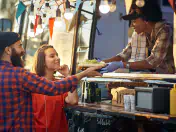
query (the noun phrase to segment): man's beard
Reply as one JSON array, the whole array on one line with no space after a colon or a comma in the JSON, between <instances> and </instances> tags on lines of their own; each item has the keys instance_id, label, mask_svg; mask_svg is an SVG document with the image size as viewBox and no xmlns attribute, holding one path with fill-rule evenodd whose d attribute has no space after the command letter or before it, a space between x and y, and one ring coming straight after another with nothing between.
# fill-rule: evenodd
<instances>
[{"instance_id":1,"label":"man's beard","mask_svg":"<svg viewBox=\"0 0 176 132\"><path fill-rule=\"evenodd\" d=\"M18 55L15 49L13 47L12 52L11 61L13 65L13 66L20 67L24 67L23 63L23 59L22 61L21 57L23 54L22 52L19 56L19 53Z\"/></svg>"}]
</instances>

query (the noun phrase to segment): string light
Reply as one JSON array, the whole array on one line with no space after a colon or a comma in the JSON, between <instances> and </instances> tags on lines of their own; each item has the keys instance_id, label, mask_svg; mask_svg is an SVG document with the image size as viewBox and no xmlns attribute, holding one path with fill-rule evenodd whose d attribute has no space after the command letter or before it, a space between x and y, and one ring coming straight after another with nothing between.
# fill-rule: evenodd
<instances>
[{"instance_id":1,"label":"string light","mask_svg":"<svg viewBox=\"0 0 176 132\"><path fill-rule=\"evenodd\" d=\"M45 5L44 12L48 13L50 11L51 7L50 7L49 3L45 3Z\"/></svg>"},{"instance_id":2,"label":"string light","mask_svg":"<svg viewBox=\"0 0 176 132\"><path fill-rule=\"evenodd\" d=\"M61 13L60 8L59 10L60 5L65 4L66 6L65 8L63 5L64 10L64 14L63 17L68 20L72 19L73 17L73 12L71 12L70 5L70 4L69 0L63 0L59 5L56 0L35 0L33 4L33 0L32 0L31 4L31 8L30 15L29 14L32 23L34 24L36 15L40 16L40 21L42 21L42 23L38 24L37 28L36 29L36 34L43 32L43 28L47 25L48 25L49 19L55 17L54 27L59 27L63 26L64 22L61 18ZM110 10L110 4L109 6L111 0L102 0L100 5L99 8L100 12L104 14L108 13ZM140 4L140 6L144 3L144 0L137 0L139 2L137 3L136 1L136 4ZM91 0L91 6L93 2L92 0ZM86 0L82 0L83 3ZM143 1L143 3L141 2Z\"/></svg>"},{"instance_id":3,"label":"string light","mask_svg":"<svg viewBox=\"0 0 176 132\"><path fill-rule=\"evenodd\" d=\"M57 6L59 6L63 4L64 2L59 5L58 4L57 2L53 0L54 1L47 0L36 0L34 4L33 3L32 1L31 6L31 13L34 13L33 8L36 8L34 9L38 11L36 12L42 12L42 13L47 15L47 17L46 18L50 18L54 16L53 15L54 10L57 10L53 7L57 4ZM108 13L110 11L110 7L109 3L110 5L109 1L111 0L102 0L100 5L99 8L100 12L104 14ZM73 13L72 13L70 8L70 4L69 0L67 0L65 1L66 7L64 14L65 19L69 20L73 18ZM60 18L56 18L56 22L54 23L60 23L59 20L60 22ZM141 4L141 1L145 1L143 0L138 0L136 1L140 1L139 3ZM31 14L31 16L36 16L32 14ZM42 19L44 21L43 19L46 19L44 18L42 16ZM54 5L53 1L54 2L56 3Z\"/></svg>"},{"instance_id":4,"label":"string light","mask_svg":"<svg viewBox=\"0 0 176 132\"><path fill-rule=\"evenodd\" d=\"M66 9L65 13L64 14L65 19L69 20L73 18L73 13L69 10L71 9Z\"/></svg>"},{"instance_id":5,"label":"string light","mask_svg":"<svg viewBox=\"0 0 176 132\"><path fill-rule=\"evenodd\" d=\"M104 14L108 13L110 11L110 7L107 0L103 0L102 2L101 0L101 3L99 7L100 12Z\"/></svg>"},{"instance_id":6,"label":"string light","mask_svg":"<svg viewBox=\"0 0 176 132\"><path fill-rule=\"evenodd\" d=\"M55 27L61 27L62 26L61 13L60 9L58 8L56 11L56 16L54 24Z\"/></svg>"},{"instance_id":7,"label":"string light","mask_svg":"<svg viewBox=\"0 0 176 132\"><path fill-rule=\"evenodd\" d=\"M136 0L136 5L139 7L143 7L145 5L145 1L143 0Z\"/></svg>"},{"instance_id":8,"label":"string light","mask_svg":"<svg viewBox=\"0 0 176 132\"><path fill-rule=\"evenodd\" d=\"M70 9L70 2L67 0L66 3L66 9L64 15L65 19L69 20L72 19L73 15L73 14Z\"/></svg>"},{"instance_id":9,"label":"string light","mask_svg":"<svg viewBox=\"0 0 176 132\"><path fill-rule=\"evenodd\" d=\"M33 23L35 21L34 10L34 5L32 0L30 8L30 12L29 16L30 20L32 20Z\"/></svg>"},{"instance_id":10,"label":"string light","mask_svg":"<svg viewBox=\"0 0 176 132\"><path fill-rule=\"evenodd\" d=\"M34 37L35 36L34 31L34 27L33 23L30 23L30 29L28 33L29 38L30 37Z\"/></svg>"},{"instance_id":11,"label":"string light","mask_svg":"<svg viewBox=\"0 0 176 132\"><path fill-rule=\"evenodd\" d=\"M37 27L36 32L37 35L42 33L43 32L42 21L41 16L39 16L39 19Z\"/></svg>"}]
</instances>

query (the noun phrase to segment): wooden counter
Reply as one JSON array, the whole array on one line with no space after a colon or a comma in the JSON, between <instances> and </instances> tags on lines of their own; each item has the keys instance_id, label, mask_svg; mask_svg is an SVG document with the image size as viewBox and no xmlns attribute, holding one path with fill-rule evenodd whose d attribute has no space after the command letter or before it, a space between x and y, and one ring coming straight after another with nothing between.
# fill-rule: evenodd
<instances>
[{"instance_id":1,"label":"wooden counter","mask_svg":"<svg viewBox=\"0 0 176 132\"><path fill-rule=\"evenodd\" d=\"M150 120L155 120L169 123L173 123L176 124L176 117L171 117L170 115L164 114L156 114L147 112L135 111L125 111L123 107L114 106L115 104L115 102L112 102L112 104L98 103L83 103L79 102L79 104L75 106L71 106L67 105L66 108L67 109L72 109L84 112L96 113L105 115L118 116L130 118L137 120L145 119Z\"/></svg>"},{"instance_id":2,"label":"wooden counter","mask_svg":"<svg viewBox=\"0 0 176 132\"><path fill-rule=\"evenodd\" d=\"M104 78L108 77L109 78L120 78L129 79L133 79L148 80L166 80L164 79L169 80L175 80L176 82L176 74L150 74L134 73L117 73L111 72L113 73L104 73L103 76Z\"/></svg>"},{"instance_id":3,"label":"wooden counter","mask_svg":"<svg viewBox=\"0 0 176 132\"><path fill-rule=\"evenodd\" d=\"M148 77L152 75L147 74L118 74L114 73L113 75L113 73L109 74L108 73L103 76L101 77L93 77L89 78L85 77L86 78L81 79L81 82L114 82L131 84L136 83L143 84L143 85L147 84L151 84L168 85L172 85L176 83L176 75L173 75L169 76L170 74L168 76L168 78L162 78L163 76L164 75L166 76L166 74L161 75L163 74L158 74L159 77ZM137 76L135 77L131 77L131 75ZM147 77L140 77L142 76L149 76Z\"/></svg>"},{"instance_id":4,"label":"wooden counter","mask_svg":"<svg viewBox=\"0 0 176 132\"><path fill-rule=\"evenodd\" d=\"M174 86L172 85L176 83L176 74L145 74L127 73L106 73L101 77L88 78L84 78L80 81L83 83L90 82L96 82L101 83L101 82L105 83L110 82L115 82L115 84L119 86L122 85L132 85L136 86L140 85L144 86L151 85L155 84L165 86L172 88ZM72 109L84 112L96 113L100 114L113 116L120 117L124 117L131 118L135 120L142 120L161 121L164 123L169 123L176 124L176 117L171 117L170 115L164 114L158 114L146 112L138 111L125 111L123 107L115 106L116 104L116 102L112 102L112 104L98 103L83 103L79 102L79 104L75 106L66 106L67 109ZM84 88L83 86L82 84L82 88ZM85 91L84 89L81 91Z\"/></svg>"}]
</instances>

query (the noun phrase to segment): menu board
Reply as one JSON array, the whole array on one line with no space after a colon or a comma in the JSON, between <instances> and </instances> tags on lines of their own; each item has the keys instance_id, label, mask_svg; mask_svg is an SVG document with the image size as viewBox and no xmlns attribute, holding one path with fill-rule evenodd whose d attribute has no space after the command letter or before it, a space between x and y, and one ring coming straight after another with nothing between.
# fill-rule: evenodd
<instances>
[{"instance_id":1,"label":"menu board","mask_svg":"<svg viewBox=\"0 0 176 132\"><path fill-rule=\"evenodd\" d=\"M72 115L68 117L69 132L107 132L111 125L113 121L113 117L111 116L104 115L100 114L85 112L75 111L71 111L71 110L65 113L71 113L68 115Z\"/></svg>"}]
</instances>

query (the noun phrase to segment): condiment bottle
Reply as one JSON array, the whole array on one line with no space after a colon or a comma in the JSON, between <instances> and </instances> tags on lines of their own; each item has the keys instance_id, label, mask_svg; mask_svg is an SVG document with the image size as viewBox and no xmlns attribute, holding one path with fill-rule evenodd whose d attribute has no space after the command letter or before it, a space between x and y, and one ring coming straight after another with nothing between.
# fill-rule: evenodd
<instances>
[{"instance_id":1,"label":"condiment bottle","mask_svg":"<svg viewBox=\"0 0 176 132\"><path fill-rule=\"evenodd\" d=\"M170 91L170 115L172 116L176 116L176 84L174 84L174 89L173 87Z\"/></svg>"}]
</instances>

